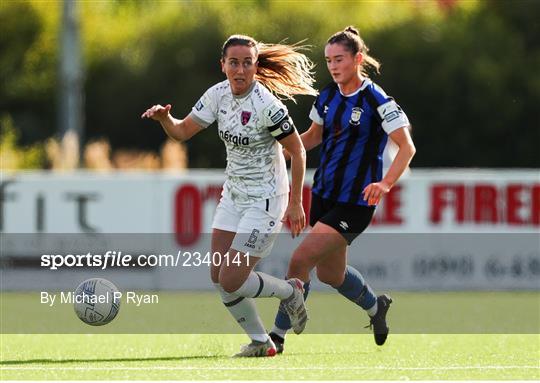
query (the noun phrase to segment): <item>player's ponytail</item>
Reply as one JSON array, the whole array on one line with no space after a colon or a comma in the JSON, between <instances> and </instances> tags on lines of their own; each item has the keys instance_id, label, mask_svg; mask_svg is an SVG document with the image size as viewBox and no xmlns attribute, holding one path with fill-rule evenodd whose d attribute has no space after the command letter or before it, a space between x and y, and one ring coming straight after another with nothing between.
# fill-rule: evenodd
<instances>
[{"instance_id":1,"label":"player's ponytail","mask_svg":"<svg viewBox=\"0 0 540 383\"><path fill-rule=\"evenodd\" d=\"M358 30L352 26L348 26L342 31L336 33L328 39L327 44L340 44L344 46L346 50L355 55L359 52L363 55L363 62L360 70L362 75L368 77L367 68L368 67L375 71L376 74L380 73L380 67L381 65L378 60L369 55L369 48L362 39Z\"/></svg>"},{"instance_id":2,"label":"player's ponytail","mask_svg":"<svg viewBox=\"0 0 540 383\"><path fill-rule=\"evenodd\" d=\"M312 70L314 66L313 62L304 54L300 52L307 47L296 44L292 45L280 44L267 44L258 42L249 36L239 35L233 35L224 43L222 51L222 57L224 58L228 47L236 45L243 45L255 48L258 59L258 67L255 78L276 95L293 100L295 95L303 94L306 95L317 95L318 93L313 87L315 81Z\"/></svg>"},{"instance_id":3,"label":"player's ponytail","mask_svg":"<svg viewBox=\"0 0 540 383\"><path fill-rule=\"evenodd\" d=\"M300 45L267 44L259 43L258 70L256 75L257 79L273 92L290 99L294 101L294 95L302 94L309 95L317 95L317 91L313 87L314 81L312 69L314 65L310 59L300 51L306 48Z\"/></svg>"}]
</instances>

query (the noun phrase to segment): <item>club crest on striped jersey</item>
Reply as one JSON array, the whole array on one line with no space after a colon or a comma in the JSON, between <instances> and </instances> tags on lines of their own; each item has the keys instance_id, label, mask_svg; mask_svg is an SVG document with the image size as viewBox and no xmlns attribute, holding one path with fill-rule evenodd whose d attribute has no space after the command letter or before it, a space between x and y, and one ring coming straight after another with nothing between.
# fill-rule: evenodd
<instances>
[{"instance_id":1,"label":"club crest on striped jersey","mask_svg":"<svg viewBox=\"0 0 540 383\"><path fill-rule=\"evenodd\" d=\"M246 125L249 121L252 113L249 111L242 111L241 114L241 121L242 125Z\"/></svg>"},{"instance_id":2,"label":"club crest on striped jersey","mask_svg":"<svg viewBox=\"0 0 540 383\"><path fill-rule=\"evenodd\" d=\"M351 111L351 117L349 123L353 125L359 125L362 112L363 112L362 108L358 107L353 107Z\"/></svg>"}]
</instances>

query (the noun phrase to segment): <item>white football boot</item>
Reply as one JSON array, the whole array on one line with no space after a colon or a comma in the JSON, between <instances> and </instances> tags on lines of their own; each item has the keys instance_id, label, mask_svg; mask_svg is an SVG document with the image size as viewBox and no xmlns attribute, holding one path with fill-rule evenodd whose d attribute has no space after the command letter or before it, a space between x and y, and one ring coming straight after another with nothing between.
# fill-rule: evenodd
<instances>
[{"instance_id":1,"label":"white football boot","mask_svg":"<svg viewBox=\"0 0 540 383\"><path fill-rule=\"evenodd\" d=\"M271 357L275 356L277 352L276 347L272 340L270 338L265 342L263 342L254 340L249 344L242 346L241 351L233 356L235 357Z\"/></svg>"},{"instance_id":2,"label":"white football boot","mask_svg":"<svg viewBox=\"0 0 540 383\"><path fill-rule=\"evenodd\" d=\"M303 283L300 279L292 278L287 281L293 288L293 294L288 298L281 301L280 306L280 310L284 310L289 316L292 328L295 333L299 334L303 332L307 323L308 317L304 301L304 292Z\"/></svg>"}]
</instances>

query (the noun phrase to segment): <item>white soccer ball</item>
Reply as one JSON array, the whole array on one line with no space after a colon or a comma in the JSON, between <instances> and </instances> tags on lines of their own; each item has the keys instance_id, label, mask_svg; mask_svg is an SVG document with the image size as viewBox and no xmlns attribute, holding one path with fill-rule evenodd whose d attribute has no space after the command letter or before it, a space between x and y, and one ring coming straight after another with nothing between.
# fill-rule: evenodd
<instances>
[{"instance_id":1,"label":"white soccer ball","mask_svg":"<svg viewBox=\"0 0 540 383\"><path fill-rule=\"evenodd\" d=\"M121 294L116 286L108 280L101 278L93 278L84 281L78 286L73 295L75 314L84 322L93 326L99 326L104 325L112 321L116 316L120 307L120 300Z\"/></svg>"}]
</instances>

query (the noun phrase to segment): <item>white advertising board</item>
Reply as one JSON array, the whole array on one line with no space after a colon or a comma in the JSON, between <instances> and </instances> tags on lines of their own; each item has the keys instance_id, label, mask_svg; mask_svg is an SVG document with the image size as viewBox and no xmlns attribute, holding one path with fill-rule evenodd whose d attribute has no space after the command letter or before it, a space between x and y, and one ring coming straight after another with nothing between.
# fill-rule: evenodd
<instances>
[{"instance_id":1,"label":"white advertising board","mask_svg":"<svg viewBox=\"0 0 540 383\"><path fill-rule=\"evenodd\" d=\"M374 285L392 289L538 289L540 277L540 171L533 170L414 170L393 189L378 208L374 221L367 231L349 249L349 262L359 267ZM37 255L24 246L33 246L27 241L12 241L14 233L25 233L51 240L53 234L81 234L89 237L107 234L150 234L171 233L170 242L150 245L189 250L208 251L213 212L219 200L224 175L222 171L190 171L182 173L146 173L132 172L99 174L86 172L66 173L34 172L3 175L0 184L0 230L3 240L1 255L5 268L14 263L10 261ZM184 270L180 279L178 269L156 267L137 270L139 288L166 289L190 289L211 288L207 268ZM36 278L36 268L10 267L4 274L3 287L9 289L37 288L27 282L33 280L60 287L71 282L80 271L58 270L55 278ZM262 264L262 268L277 275L285 274L288 258L300 241L289 239L285 228L271 256ZM312 173L308 173L304 193L305 208L308 212ZM106 270L131 283L123 270ZM59 249L56 243L49 247Z\"/></svg>"}]
</instances>

